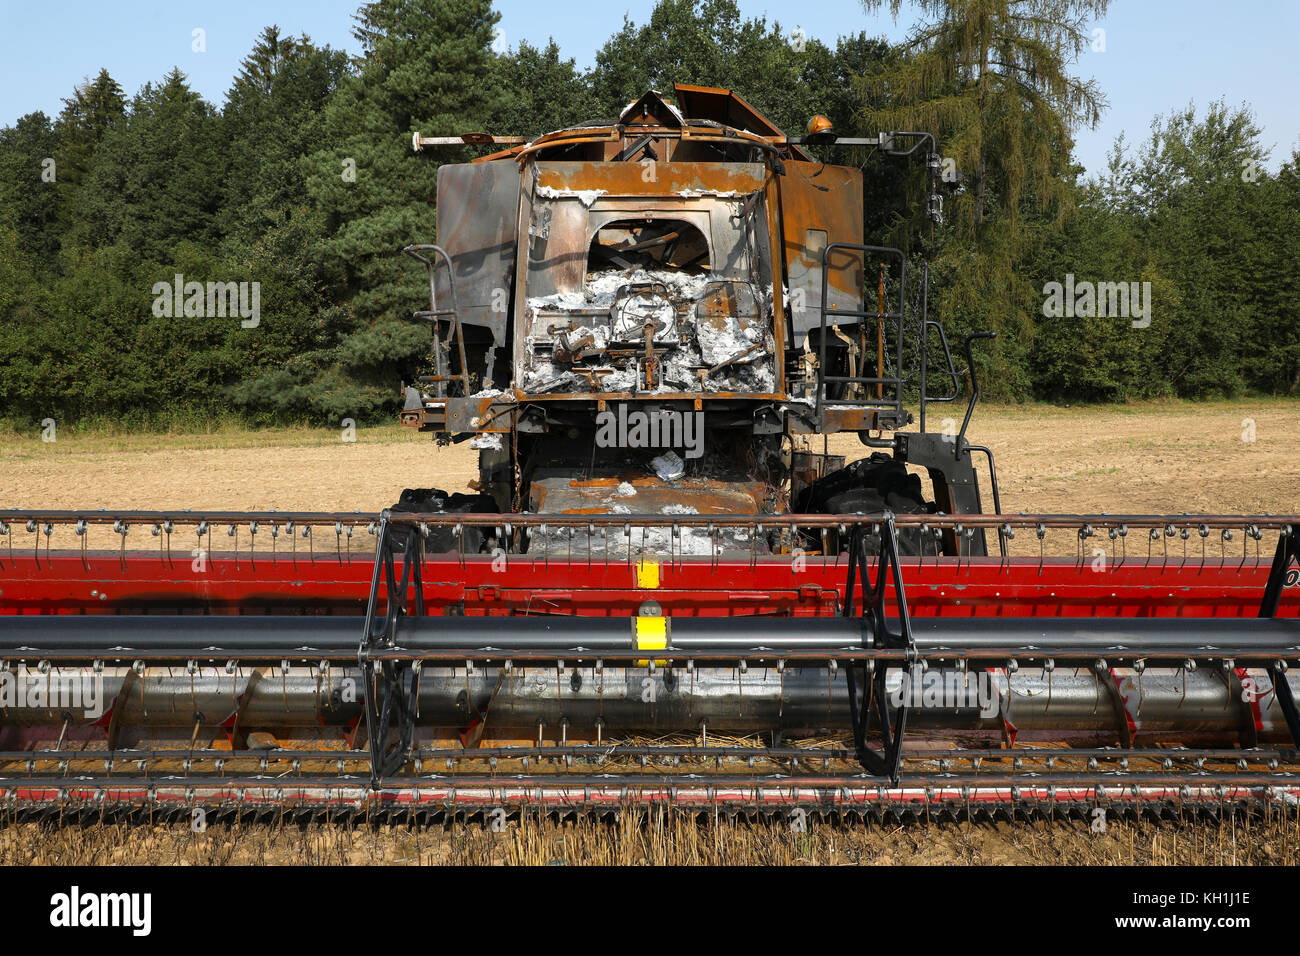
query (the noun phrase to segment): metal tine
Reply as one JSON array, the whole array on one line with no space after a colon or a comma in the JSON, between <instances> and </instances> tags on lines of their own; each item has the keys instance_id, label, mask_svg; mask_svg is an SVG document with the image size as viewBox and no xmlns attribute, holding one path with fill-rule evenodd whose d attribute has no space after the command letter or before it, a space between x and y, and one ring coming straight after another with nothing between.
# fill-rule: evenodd
<instances>
[{"instance_id":1,"label":"metal tine","mask_svg":"<svg viewBox=\"0 0 1300 956\"><path fill-rule=\"evenodd\" d=\"M119 560L121 564L125 565L125 544L127 535L129 532L129 525L120 519L116 519L113 526L114 530L120 535ZM39 537L37 543L39 546Z\"/></svg>"},{"instance_id":2,"label":"metal tine","mask_svg":"<svg viewBox=\"0 0 1300 956\"><path fill-rule=\"evenodd\" d=\"M79 546L81 559L83 568L88 568L87 549L87 544L86 539L88 527L86 520L83 518L78 518L75 525L74 532L79 539ZM160 548L162 543L160 538Z\"/></svg>"}]
</instances>

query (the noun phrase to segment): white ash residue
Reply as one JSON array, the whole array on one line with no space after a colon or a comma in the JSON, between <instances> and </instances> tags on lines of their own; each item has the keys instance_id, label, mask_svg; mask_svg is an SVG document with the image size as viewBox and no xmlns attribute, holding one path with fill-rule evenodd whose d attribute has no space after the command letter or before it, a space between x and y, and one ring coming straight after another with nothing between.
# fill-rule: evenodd
<instances>
[{"instance_id":1,"label":"white ash residue","mask_svg":"<svg viewBox=\"0 0 1300 956\"><path fill-rule=\"evenodd\" d=\"M537 197L544 199L577 198L584 206L589 208L601 195L605 195L607 191L602 189L581 190L561 189L556 189L552 187L538 186L536 192Z\"/></svg>"},{"instance_id":2,"label":"white ash residue","mask_svg":"<svg viewBox=\"0 0 1300 956\"><path fill-rule=\"evenodd\" d=\"M709 366L717 365L732 358L752 346L755 342L741 328L735 316L721 317L722 328L717 328L718 318L711 318L698 322L695 327L696 335L700 348L702 361ZM738 361L743 362L751 362L763 356L756 350ZM754 335L761 336L755 329Z\"/></svg>"},{"instance_id":3,"label":"white ash residue","mask_svg":"<svg viewBox=\"0 0 1300 956\"><path fill-rule=\"evenodd\" d=\"M502 450L502 435L499 433L487 433L478 435L470 440L470 448L477 450L493 450L498 451Z\"/></svg>"},{"instance_id":4,"label":"white ash residue","mask_svg":"<svg viewBox=\"0 0 1300 956\"><path fill-rule=\"evenodd\" d=\"M562 559L571 554L575 557L600 557L625 560L629 555L690 556L710 556L729 552L749 554L755 548L759 554L768 553L767 543L761 539L755 546L750 528L715 528L711 535L707 527L677 527L675 536L673 527L633 527L629 538L621 527L597 528L590 535L584 526L575 529L548 527L545 533L535 530L530 537L529 553L538 557L547 556L552 559ZM628 507L615 505L610 511L614 514L630 514ZM683 514L696 514L693 508Z\"/></svg>"},{"instance_id":5,"label":"white ash residue","mask_svg":"<svg viewBox=\"0 0 1300 956\"><path fill-rule=\"evenodd\" d=\"M582 391L655 393L748 391L770 393L776 386L772 357L774 343L760 325L748 324L744 328L736 316L711 317L703 321L688 313L684 321L689 338L661 358L658 386L647 390L641 360L619 360L616 367L597 376L599 385L534 351L535 344L563 336L575 344L587 332L595 339L587 348L602 349L619 337L596 316L574 316L574 320L585 322L572 331L547 333L540 328L546 320L537 322L526 344L531 363L522 376L521 388L531 393ZM529 297L526 304L536 314L561 314L578 310L612 310L618 290L630 283L663 283L673 301L693 303L701 298L710 284L722 281L709 274L691 275L674 270L605 270L590 274L583 290ZM735 359L734 363L701 382L701 370ZM763 346L738 358L755 344Z\"/></svg>"},{"instance_id":6,"label":"white ash residue","mask_svg":"<svg viewBox=\"0 0 1300 956\"><path fill-rule=\"evenodd\" d=\"M540 311L565 311L584 308L607 309L613 307L618 290L628 284L660 282L667 288L671 298L694 301L700 297L711 282L718 281L708 274L693 275L672 270L656 270L635 269L631 270L608 270L589 274L584 290L560 292L545 296L527 298L527 307Z\"/></svg>"}]
</instances>

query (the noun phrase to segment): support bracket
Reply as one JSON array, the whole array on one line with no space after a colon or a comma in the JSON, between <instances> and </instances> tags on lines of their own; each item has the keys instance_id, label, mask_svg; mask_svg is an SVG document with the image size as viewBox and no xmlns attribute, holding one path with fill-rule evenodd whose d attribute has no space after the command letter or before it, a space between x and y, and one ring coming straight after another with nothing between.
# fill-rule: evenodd
<instances>
[{"instance_id":1,"label":"support bracket","mask_svg":"<svg viewBox=\"0 0 1300 956\"><path fill-rule=\"evenodd\" d=\"M1284 528L1280 535L1259 611L1259 618L1274 618L1280 605L1282 593L1293 564L1300 567L1300 524L1292 524ZM1282 711L1294 745L1300 748L1300 714L1294 694L1283 668L1274 663L1268 670L1277 701Z\"/></svg>"},{"instance_id":2,"label":"support bracket","mask_svg":"<svg viewBox=\"0 0 1300 956\"><path fill-rule=\"evenodd\" d=\"M410 592L413 587L417 616L425 616L421 568L422 564L423 534L418 524L390 524L389 513L386 509L380 518L375 559L362 639L358 651L358 662L365 680L364 699L372 784L377 787L384 778L399 771L408 761L413 740L419 683L417 669L408 663L390 660L371 660L373 651L396 648L399 621L406 616ZM398 554L402 557L400 575L397 570ZM397 738L389 743L394 730Z\"/></svg>"},{"instance_id":3,"label":"support bracket","mask_svg":"<svg viewBox=\"0 0 1300 956\"><path fill-rule=\"evenodd\" d=\"M864 525L855 526L850 545L844 616L854 617L854 587L861 586L863 608L860 616L870 628L874 645L879 648L902 648L908 652L902 668L904 683L908 683L917 659L901 572L893 513L886 511L880 522L880 547L873 581L869 579ZM888 777L892 785L898 785L902 766L902 749L910 703L905 695L892 720L887 693L887 667L870 667L866 662L862 666L862 700L858 696L856 665L846 667L851 721L857 758L865 770L874 775ZM894 585L898 630L890 630L885 611L885 590L889 581ZM875 732L879 733L881 745L873 748L867 740Z\"/></svg>"}]
</instances>

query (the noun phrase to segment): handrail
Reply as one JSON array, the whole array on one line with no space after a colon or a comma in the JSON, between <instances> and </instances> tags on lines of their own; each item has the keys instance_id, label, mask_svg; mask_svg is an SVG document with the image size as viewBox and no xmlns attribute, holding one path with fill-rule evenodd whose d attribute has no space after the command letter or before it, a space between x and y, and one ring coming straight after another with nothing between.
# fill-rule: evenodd
<instances>
[{"instance_id":1,"label":"handrail","mask_svg":"<svg viewBox=\"0 0 1300 956\"><path fill-rule=\"evenodd\" d=\"M890 386L892 390L892 401L886 402L883 395L875 399L841 399L838 403L846 405L892 409L898 417L902 416L903 356L903 340L907 267L905 254L897 248L840 242L828 243L822 252L820 302L818 382L815 412L817 419L821 423L828 384L853 384ZM829 265L831 256L836 250L897 256L900 264L900 279L897 312L884 313L877 311L833 309L833 314L840 317L875 318L880 321L894 319L898 322L896 335L897 371L896 376L828 376L826 369L826 344L827 320L832 311L828 308L829 286Z\"/></svg>"},{"instance_id":2,"label":"handrail","mask_svg":"<svg viewBox=\"0 0 1300 956\"><path fill-rule=\"evenodd\" d=\"M454 335L458 347L460 371L458 377L462 386L463 394L468 395L470 390L464 339L456 296L453 265L450 256L441 246L434 244L411 244L402 249L405 254L425 265L428 271L430 290L430 309L415 312L412 316L430 321L434 342L435 381L441 398L445 390L445 384L449 376L443 372L441 342L438 330L438 322L445 316L450 316L450 334ZM439 257L446 263L451 309L438 309L436 281L437 261ZM431 259L420 254L425 251L432 251L435 256Z\"/></svg>"},{"instance_id":3,"label":"handrail","mask_svg":"<svg viewBox=\"0 0 1300 956\"><path fill-rule=\"evenodd\" d=\"M968 360L972 386L972 392L959 434L958 449L960 450L961 443L976 405L980 396L980 386L978 382L973 355L973 342L982 339L997 339L997 333L992 331L974 333L966 337L965 346Z\"/></svg>"}]
</instances>

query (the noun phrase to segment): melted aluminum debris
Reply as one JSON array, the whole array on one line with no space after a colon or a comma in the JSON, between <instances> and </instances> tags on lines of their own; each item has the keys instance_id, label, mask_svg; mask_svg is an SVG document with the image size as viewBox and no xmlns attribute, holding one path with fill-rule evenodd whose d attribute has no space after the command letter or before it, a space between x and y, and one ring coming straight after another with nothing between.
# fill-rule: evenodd
<instances>
[{"instance_id":1,"label":"melted aluminum debris","mask_svg":"<svg viewBox=\"0 0 1300 956\"><path fill-rule=\"evenodd\" d=\"M696 317L695 306L712 284L725 281L708 274L688 274L677 270L607 270L590 274L584 289L527 298L527 306L532 316L533 332L526 339L528 362L521 387L532 394L582 391L649 393L736 391L770 393L776 385L771 359L775 341L757 326L743 327L737 316L712 316L705 322ZM656 347L670 346L659 358L658 384L653 390L646 387L642 354L609 358L604 353L616 339L625 343L641 338L628 332L629 324L598 313L615 310L619 293L626 285L657 283L666 288L673 310L665 303L653 312L659 331L655 333ZM581 342L582 361L565 361L564 349ZM577 311L568 329L557 330L555 320ZM702 374L716 366L725 366L709 376Z\"/></svg>"}]
</instances>

